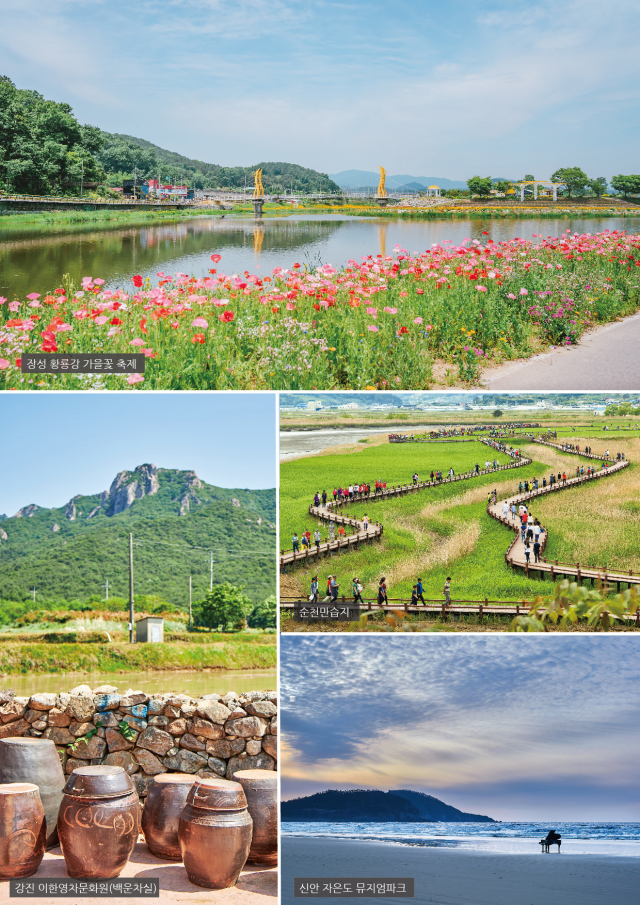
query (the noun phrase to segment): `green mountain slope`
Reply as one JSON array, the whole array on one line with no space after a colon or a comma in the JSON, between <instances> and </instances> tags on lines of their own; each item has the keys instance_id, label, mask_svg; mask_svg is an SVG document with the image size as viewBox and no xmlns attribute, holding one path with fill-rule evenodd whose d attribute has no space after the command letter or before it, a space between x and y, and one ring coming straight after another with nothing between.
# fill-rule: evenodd
<instances>
[{"instance_id":1,"label":"green mountain slope","mask_svg":"<svg viewBox=\"0 0 640 905\"><path fill-rule=\"evenodd\" d=\"M248 167L226 167L191 158L160 147L147 140L125 134L102 132L104 144L96 157L107 174L132 174L135 165L139 177L158 178L162 181L182 180L194 188L215 188L244 189L245 185L253 187L253 174L258 167L263 169L262 181L266 192L277 191L330 192L340 193L340 187L325 174L299 165L285 162L260 162ZM142 153L136 153L136 148L140 148Z\"/></svg>"},{"instance_id":2,"label":"green mountain slope","mask_svg":"<svg viewBox=\"0 0 640 905\"><path fill-rule=\"evenodd\" d=\"M408 790L394 790L387 792L357 789L343 791L329 790L301 798L281 802L282 821L343 822L439 822L494 822L491 818L463 812L429 795Z\"/></svg>"},{"instance_id":3,"label":"green mountain slope","mask_svg":"<svg viewBox=\"0 0 640 905\"><path fill-rule=\"evenodd\" d=\"M134 538L134 593L156 595L176 606L185 607L188 603L188 580L192 574L194 604L209 588L211 550L214 558L214 583L228 582L244 585L247 594L256 604L275 592L275 491L218 488L201 481L194 472L158 468L148 464L117 475L107 492L73 498L64 507L48 509L31 504L2 521L0 532L0 599L25 601L36 587L36 605L63 600L88 599L92 594L104 599L107 579L110 596L128 597L128 556L129 532Z\"/></svg>"}]
</instances>

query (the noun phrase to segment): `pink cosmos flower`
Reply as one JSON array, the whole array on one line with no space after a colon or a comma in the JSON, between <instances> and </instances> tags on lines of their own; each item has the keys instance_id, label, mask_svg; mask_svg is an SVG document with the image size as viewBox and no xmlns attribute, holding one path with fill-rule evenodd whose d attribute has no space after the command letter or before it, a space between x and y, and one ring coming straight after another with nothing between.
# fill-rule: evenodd
<instances>
[{"instance_id":1,"label":"pink cosmos flower","mask_svg":"<svg viewBox=\"0 0 640 905\"><path fill-rule=\"evenodd\" d=\"M286 305L286 309L291 311L295 309L295 304L292 302L288 302Z\"/></svg>"},{"instance_id":2,"label":"pink cosmos flower","mask_svg":"<svg viewBox=\"0 0 640 905\"><path fill-rule=\"evenodd\" d=\"M378 332L379 330L379 328L377 326L373 325L369 325L367 329L372 332Z\"/></svg>"},{"instance_id":3,"label":"pink cosmos flower","mask_svg":"<svg viewBox=\"0 0 640 905\"><path fill-rule=\"evenodd\" d=\"M40 302L34 300L29 303L29 307L39 308L42 307L40 303Z\"/></svg>"},{"instance_id":4,"label":"pink cosmos flower","mask_svg":"<svg viewBox=\"0 0 640 905\"><path fill-rule=\"evenodd\" d=\"M38 299L41 295L37 293L32 293L28 295L27 294L27 299L34 301Z\"/></svg>"},{"instance_id":5,"label":"pink cosmos flower","mask_svg":"<svg viewBox=\"0 0 640 905\"><path fill-rule=\"evenodd\" d=\"M511 299L515 299L517 297L512 293L510 293L506 296Z\"/></svg>"},{"instance_id":6,"label":"pink cosmos flower","mask_svg":"<svg viewBox=\"0 0 640 905\"><path fill-rule=\"evenodd\" d=\"M103 315L96 318L95 317L95 321L96 325L103 325L108 322L108 317Z\"/></svg>"},{"instance_id":7,"label":"pink cosmos flower","mask_svg":"<svg viewBox=\"0 0 640 905\"><path fill-rule=\"evenodd\" d=\"M385 307L383 312L389 313L394 315L397 314L398 309L393 307Z\"/></svg>"},{"instance_id":8,"label":"pink cosmos flower","mask_svg":"<svg viewBox=\"0 0 640 905\"><path fill-rule=\"evenodd\" d=\"M191 327L197 327L208 328L208 323L205 318L201 317L196 317L192 323Z\"/></svg>"},{"instance_id":9,"label":"pink cosmos flower","mask_svg":"<svg viewBox=\"0 0 640 905\"><path fill-rule=\"evenodd\" d=\"M133 385L144 381L144 375L137 373L133 373L135 374L130 374L127 378L127 384Z\"/></svg>"},{"instance_id":10,"label":"pink cosmos flower","mask_svg":"<svg viewBox=\"0 0 640 905\"><path fill-rule=\"evenodd\" d=\"M95 278L93 281L95 285L103 285L105 281L104 280L104 279L99 278Z\"/></svg>"},{"instance_id":11,"label":"pink cosmos flower","mask_svg":"<svg viewBox=\"0 0 640 905\"><path fill-rule=\"evenodd\" d=\"M12 312L16 312L20 309L20 304L17 300L13 302L9 303L9 310Z\"/></svg>"},{"instance_id":12,"label":"pink cosmos flower","mask_svg":"<svg viewBox=\"0 0 640 905\"><path fill-rule=\"evenodd\" d=\"M367 307L365 312L375 318L377 317L377 309L373 307Z\"/></svg>"},{"instance_id":13,"label":"pink cosmos flower","mask_svg":"<svg viewBox=\"0 0 640 905\"><path fill-rule=\"evenodd\" d=\"M527 296L528 294L528 290L525 288L521 288L519 294L522 296Z\"/></svg>"},{"instance_id":14,"label":"pink cosmos flower","mask_svg":"<svg viewBox=\"0 0 640 905\"><path fill-rule=\"evenodd\" d=\"M423 321L422 317L416 317L413 322L416 324L420 325L424 322Z\"/></svg>"},{"instance_id":15,"label":"pink cosmos flower","mask_svg":"<svg viewBox=\"0 0 640 905\"><path fill-rule=\"evenodd\" d=\"M0 297L0 304L5 304L3 303L7 302L7 298L3 297Z\"/></svg>"},{"instance_id":16,"label":"pink cosmos flower","mask_svg":"<svg viewBox=\"0 0 640 905\"><path fill-rule=\"evenodd\" d=\"M0 358L0 370L3 370L9 367L10 363L7 359Z\"/></svg>"},{"instance_id":17,"label":"pink cosmos flower","mask_svg":"<svg viewBox=\"0 0 640 905\"><path fill-rule=\"evenodd\" d=\"M131 340L129 344L135 346L141 347L144 346L144 342L145 341L140 338L136 338L136 339Z\"/></svg>"},{"instance_id":18,"label":"pink cosmos flower","mask_svg":"<svg viewBox=\"0 0 640 905\"><path fill-rule=\"evenodd\" d=\"M487 288L485 286L481 285L477 285L476 288L476 290L482 292L486 292L487 290Z\"/></svg>"},{"instance_id":19,"label":"pink cosmos flower","mask_svg":"<svg viewBox=\"0 0 640 905\"><path fill-rule=\"evenodd\" d=\"M68 323L64 323L57 326L57 332L63 332L72 331L73 327Z\"/></svg>"}]
</instances>

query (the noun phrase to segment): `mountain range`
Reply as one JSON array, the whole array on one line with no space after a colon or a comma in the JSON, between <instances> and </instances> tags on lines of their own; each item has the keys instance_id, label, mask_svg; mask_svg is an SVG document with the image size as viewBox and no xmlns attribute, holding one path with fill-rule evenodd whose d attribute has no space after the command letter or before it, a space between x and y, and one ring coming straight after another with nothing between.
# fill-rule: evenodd
<instances>
[{"instance_id":1,"label":"mountain range","mask_svg":"<svg viewBox=\"0 0 640 905\"><path fill-rule=\"evenodd\" d=\"M457 181L438 176L415 176L406 174L386 175L386 188L395 191L421 191L435 184L441 189L467 189L467 181ZM377 187L380 177L379 172L351 169L332 174L329 174L329 178L343 189L353 189L369 187ZM494 182L500 181L505 177L492 177Z\"/></svg>"},{"instance_id":2,"label":"mountain range","mask_svg":"<svg viewBox=\"0 0 640 905\"><path fill-rule=\"evenodd\" d=\"M374 790L350 790L346 791L330 790L304 797L281 802L281 817L283 821L298 822L484 822L496 822L490 817L463 812L425 793L402 789L385 792Z\"/></svg>"},{"instance_id":3,"label":"mountain range","mask_svg":"<svg viewBox=\"0 0 640 905\"><path fill-rule=\"evenodd\" d=\"M177 607L184 607L188 601L188 581L192 574L194 603L209 589L211 551L214 559L214 583L243 584L254 605L275 592L275 536L276 502L274 489L256 490L219 488L202 481L195 472L160 468L148 463L117 474L108 489L96 494L75 496L59 508L45 508L30 502L12 516L0 515L0 599L22 601L36 588L37 602L86 599L94 595L104 600L107 579L111 596L128 596L128 549L130 532L134 540L134 587L137 594L156 595Z\"/></svg>"}]
</instances>

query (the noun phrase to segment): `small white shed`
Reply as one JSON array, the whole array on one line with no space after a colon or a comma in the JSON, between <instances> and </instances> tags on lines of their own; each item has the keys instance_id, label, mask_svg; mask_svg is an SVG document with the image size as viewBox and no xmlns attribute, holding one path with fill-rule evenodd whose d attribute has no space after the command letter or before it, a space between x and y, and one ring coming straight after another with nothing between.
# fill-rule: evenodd
<instances>
[{"instance_id":1,"label":"small white shed","mask_svg":"<svg viewBox=\"0 0 640 905\"><path fill-rule=\"evenodd\" d=\"M136 643L144 642L161 643L164 641L164 618L160 617L146 617L136 622Z\"/></svg>"}]
</instances>

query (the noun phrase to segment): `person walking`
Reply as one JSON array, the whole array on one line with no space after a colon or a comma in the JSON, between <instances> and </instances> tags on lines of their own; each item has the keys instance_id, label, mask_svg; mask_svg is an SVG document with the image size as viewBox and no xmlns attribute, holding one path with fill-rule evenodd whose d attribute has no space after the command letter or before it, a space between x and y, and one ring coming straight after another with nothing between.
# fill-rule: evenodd
<instances>
[{"instance_id":1,"label":"person walking","mask_svg":"<svg viewBox=\"0 0 640 905\"><path fill-rule=\"evenodd\" d=\"M314 533L314 539L317 551L318 555L321 541L321 534L319 528L316 528L315 532Z\"/></svg>"},{"instance_id":2,"label":"person walking","mask_svg":"<svg viewBox=\"0 0 640 905\"><path fill-rule=\"evenodd\" d=\"M426 605L423 595L423 587L422 578L418 577L416 586L417 592L417 598L421 601L423 605Z\"/></svg>"},{"instance_id":3,"label":"person walking","mask_svg":"<svg viewBox=\"0 0 640 905\"><path fill-rule=\"evenodd\" d=\"M509 507L508 500L505 500L503 504L502 510L503 518L506 520L508 517L509 511Z\"/></svg>"},{"instance_id":4,"label":"person walking","mask_svg":"<svg viewBox=\"0 0 640 905\"><path fill-rule=\"evenodd\" d=\"M335 522L336 521L332 520L329 523L329 529L330 543L333 543L335 538Z\"/></svg>"},{"instance_id":5,"label":"person walking","mask_svg":"<svg viewBox=\"0 0 640 905\"><path fill-rule=\"evenodd\" d=\"M327 494L326 490L323 490L322 495L322 503L323 507L325 507L327 502Z\"/></svg>"},{"instance_id":6,"label":"person walking","mask_svg":"<svg viewBox=\"0 0 640 905\"><path fill-rule=\"evenodd\" d=\"M318 602L318 595L319 587L318 576L314 576L311 581L310 590L310 596L309 600L316 605Z\"/></svg>"},{"instance_id":7,"label":"person walking","mask_svg":"<svg viewBox=\"0 0 640 905\"><path fill-rule=\"evenodd\" d=\"M361 592L363 588L358 578L354 577L353 580L353 600L354 604L358 602L364 605L364 603Z\"/></svg>"},{"instance_id":8,"label":"person walking","mask_svg":"<svg viewBox=\"0 0 640 905\"><path fill-rule=\"evenodd\" d=\"M445 599L445 606L448 607L451 605L451 597L450 593L451 587L451 577L447 577L444 584L443 588L443 592Z\"/></svg>"},{"instance_id":9,"label":"person walking","mask_svg":"<svg viewBox=\"0 0 640 905\"><path fill-rule=\"evenodd\" d=\"M337 576L332 576L330 587L331 591L331 599L332 603L336 603L338 598L339 585L337 581Z\"/></svg>"},{"instance_id":10,"label":"person walking","mask_svg":"<svg viewBox=\"0 0 640 905\"><path fill-rule=\"evenodd\" d=\"M296 532L295 531L292 537L292 547L293 553L295 553L299 551L299 541L298 536Z\"/></svg>"},{"instance_id":11,"label":"person walking","mask_svg":"<svg viewBox=\"0 0 640 905\"><path fill-rule=\"evenodd\" d=\"M331 585L333 576L329 575L327 579L326 593L326 597L323 599L323 603L331 600Z\"/></svg>"},{"instance_id":12,"label":"person walking","mask_svg":"<svg viewBox=\"0 0 640 905\"><path fill-rule=\"evenodd\" d=\"M530 561L531 550L528 540L525 544L524 550L526 562L528 565Z\"/></svg>"},{"instance_id":13,"label":"person walking","mask_svg":"<svg viewBox=\"0 0 640 905\"><path fill-rule=\"evenodd\" d=\"M533 552L534 550L534 562L536 563L540 562L540 551L541 547L540 540L540 534L536 540L534 536Z\"/></svg>"},{"instance_id":14,"label":"person walking","mask_svg":"<svg viewBox=\"0 0 640 905\"><path fill-rule=\"evenodd\" d=\"M382 577L379 582L377 601L379 606L384 606L387 602L387 595L386 578Z\"/></svg>"}]
</instances>

